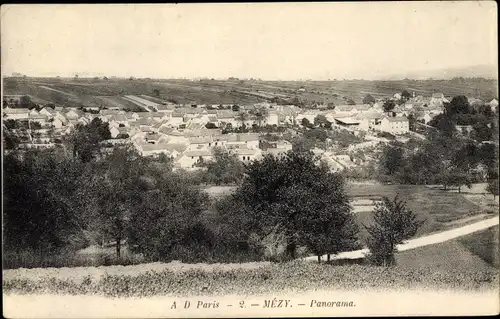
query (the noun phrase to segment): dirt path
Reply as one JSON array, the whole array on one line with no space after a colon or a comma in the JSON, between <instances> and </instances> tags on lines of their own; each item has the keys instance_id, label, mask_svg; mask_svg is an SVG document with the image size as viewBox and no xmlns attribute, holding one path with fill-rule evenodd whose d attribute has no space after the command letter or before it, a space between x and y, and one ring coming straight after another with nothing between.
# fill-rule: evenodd
<instances>
[{"instance_id":1,"label":"dirt path","mask_svg":"<svg viewBox=\"0 0 500 319\"><path fill-rule=\"evenodd\" d=\"M403 251L434 244L440 243L473 233L482 230L489 228L493 226L499 225L499 216L494 217L468 225L437 233L409 240L404 244L398 246L398 251ZM359 250L350 252L344 252L334 256L331 256L332 259L354 259L363 258L366 253L368 253L368 249ZM305 257L306 260L316 261L318 256ZM325 261L328 256L325 255L320 258Z\"/></svg>"}]
</instances>

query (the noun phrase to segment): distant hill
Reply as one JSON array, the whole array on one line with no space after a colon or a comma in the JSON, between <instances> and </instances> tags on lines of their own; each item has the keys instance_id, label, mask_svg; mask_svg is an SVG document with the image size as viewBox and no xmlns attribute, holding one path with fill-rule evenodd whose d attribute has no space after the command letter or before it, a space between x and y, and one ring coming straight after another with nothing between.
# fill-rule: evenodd
<instances>
[{"instance_id":1,"label":"distant hill","mask_svg":"<svg viewBox=\"0 0 500 319\"><path fill-rule=\"evenodd\" d=\"M467 78L475 78L498 79L498 70L497 66L493 65L477 65L473 66L470 66L458 68L447 68L431 70L415 71L393 75L383 78L386 80L398 80L407 78L408 79L422 80L429 79L439 79L448 80L454 78L460 77Z\"/></svg>"}]
</instances>

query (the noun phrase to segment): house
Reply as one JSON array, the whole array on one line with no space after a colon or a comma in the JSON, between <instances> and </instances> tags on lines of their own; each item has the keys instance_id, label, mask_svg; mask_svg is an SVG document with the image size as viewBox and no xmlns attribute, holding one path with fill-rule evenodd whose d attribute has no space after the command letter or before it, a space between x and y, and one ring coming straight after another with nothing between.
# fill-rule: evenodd
<instances>
[{"instance_id":1,"label":"house","mask_svg":"<svg viewBox=\"0 0 500 319\"><path fill-rule=\"evenodd\" d=\"M212 135L212 131L208 129L206 129L203 125L202 127L196 128L186 128L186 130L184 130L183 135L188 138L199 137L203 137L208 135ZM168 130L171 131L175 130L172 128Z\"/></svg>"},{"instance_id":2,"label":"house","mask_svg":"<svg viewBox=\"0 0 500 319\"><path fill-rule=\"evenodd\" d=\"M373 113L366 113L357 115L354 119L359 121L359 126L358 124L359 129L364 130L362 131L367 131L375 129L378 129L380 125L382 116L380 113L376 112L371 112Z\"/></svg>"},{"instance_id":3,"label":"house","mask_svg":"<svg viewBox=\"0 0 500 319\"><path fill-rule=\"evenodd\" d=\"M136 121L139 125L144 126L151 126L153 123L153 119L150 117L141 117Z\"/></svg>"},{"instance_id":4,"label":"house","mask_svg":"<svg viewBox=\"0 0 500 319\"><path fill-rule=\"evenodd\" d=\"M335 123L339 125L340 126L353 129L353 128L356 129L360 125L361 121L356 119L357 118L349 117L341 117L339 118L335 118Z\"/></svg>"},{"instance_id":5,"label":"house","mask_svg":"<svg viewBox=\"0 0 500 319\"><path fill-rule=\"evenodd\" d=\"M355 105L339 105L338 107L337 105L333 111L333 113L336 115L348 115L346 116L352 115L356 113L355 109Z\"/></svg>"},{"instance_id":6,"label":"house","mask_svg":"<svg viewBox=\"0 0 500 319\"><path fill-rule=\"evenodd\" d=\"M187 150L177 159L175 164L180 168L187 169L196 169L196 165L205 162L213 160L213 153L209 150Z\"/></svg>"},{"instance_id":7,"label":"house","mask_svg":"<svg viewBox=\"0 0 500 319\"><path fill-rule=\"evenodd\" d=\"M444 95L443 93L434 93L431 98L429 102L429 106L432 107L441 107L445 104L443 103L448 103L449 101Z\"/></svg>"},{"instance_id":8,"label":"house","mask_svg":"<svg viewBox=\"0 0 500 319\"><path fill-rule=\"evenodd\" d=\"M260 149L237 148L232 150L232 151L243 163L247 163L253 160L257 160L261 158L262 157L262 153Z\"/></svg>"},{"instance_id":9,"label":"house","mask_svg":"<svg viewBox=\"0 0 500 319\"><path fill-rule=\"evenodd\" d=\"M38 111L34 108L29 111L29 116L35 116L39 115L39 112L36 112Z\"/></svg>"},{"instance_id":10,"label":"house","mask_svg":"<svg viewBox=\"0 0 500 319\"><path fill-rule=\"evenodd\" d=\"M215 146L219 146L214 144L213 146L212 143L213 141L211 136L205 136L203 137L199 137L191 138L189 139L189 143L188 150L198 150L203 149L207 150L210 147Z\"/></svg>"},{"instance_id":11,"label":"house","mask_svg":"<svg viewBox=\"0 0 500 319\"><path fill-rule=\"evenodd\" d=\"M54 117L56 115L56 111L50 107L43 107L39 112L39 114L45 115L50 118Z\"/></svg>"},{"instance_id":12,"label":"house","mask_svg":"<svg viewBox=\"0 0 500 319\"><path fill-rule=\"evenodd\" d=\"M131 135L131 131L130 128L124 127L112 127L108 130L110 130L111 136L112 138L116 138L122 136L122 137L127 135L129 136Z\"/></svg>"},{"instance_id":13,"label":"house","mask_svg":"<svg viewBox=\"0 0 500 319\"><path fill-rule=\"evenodd\" d=\"M259 133L238 133L236 134L228 134L220 136L220 140L224 140L226 147L231 148L242 148L243 146L248 149L255 149L259 148Z\"/></svg>"},{"instance_id":14,"label":"house","mask_svg":"<svg viewBox=\"0 0 500 319\"><path fill-rule=\"evenodd\" d=\"M33 122L37 122L41 124L41 125L45 125L48 123L48 119L46 115L36 114L32 115L30 114L28 118L29 121Z\"/></svg>"},{"instance_id":15,"label":"house","mask_svg":"<svg viewBox=\"0 0 500 319\"><path fill-rule=\"evenodd\" d=\"M184 123L184 115L185 115L182 111L176 110L174 110L168 120L168 124L174 127L177 127Z\"/></svg>"},{"instance_id":16,"label":"house","mask_svg":"<svg viewBox=\"0 0 500 319\"><path fill-rule=\"evenodd\" d=\"M85 117L78 118L77 122L83 125L86 125L90 123L92 121L90 120L89 119Z\"/></svg>"},{"instance_id":17,"label":"house","mask_svg":"<svg viewBox=\"0 0 500 319\"><path fill-rule=\"evenodd\" d=\"M169 143L182 144L189 145L190 142L188 138L185 137L182 133L177 130L173 128L161 127L158 131L164 134L165 134Z\"/></svg>"},{"instance_id":18,"label":"house","mask_svg":"<svg viewBox=\"0 0 500 319\"><path fill-rule=\"evenodd\" d=\"M262 153L266 155L268 154L280 158L285 156L288 151L284 148L278 147L274 148L268 148L264 151Z\"/></svg>"},{"instance_id":19,"label":"house","mask_svg":"<svg viewBox=\"0 0 500 319\"><path fill-rule=\"evenodd\" d=\"M167 136L163 134L159 133L154 133L152 134L146 134L145 137L145 141L148 143L153 144L157 144L165 142L169 141L168 140Z\"/></svg>"},{"instance_id":20,"label":"house","mask_svg":"<svg viewBox=\"0 0 500 319\"><path fill-rule=\"evenodd\" d=\"M405 117L386 117L381 120L380 129L382 131L390 133L394 135L403 134L409 132L409 122L407 118Z\"/></svg>"},{"instance_id":21,"label":"house","mask_svg":"<svg viewBox=\"0 0 500 319\"><path fill-rule=\"evenodd\" d=\"M401 100L402 96L400 93L396 93L393 95L393 99L397 100Z\"/></svg>"},{"instance_id":22,"label":"house","mask_svg":"<svg viewBox=\"0 0 500 319\"><path fill-rule=\"evenodd\" d=\"M54 117L50 119L49 118L48 122L51 126L57 129L63 128L61 127L66 123L62 121L61 118L55 117Z\"/></svg>"},{"instance_id":23,"label":"house","mask_svg":"<svg viewBox=\"0 0 500 319\"><path fill-rule=\"evenodd\" d=\"M168 118L168 115L163 112L150 112L149 115L149 117L153 119L154 121L159 122L163 121L164 119Z\"/></svg>"},{"instance_id":24,"label":"house","mask_svg":"<svg viewBox=\"0 0 500 319\"><path fill-rule=\"evenodd\" d=\"M373 107L369 104L362 104L358 105L355 105L353 109L353 112L357 114L361 114L369 112L374 112L378 111L371 108Z\"/></svg>"},{"instance_id":25,"label":"house","mask_svg":"<svg viewBox=\"0 0 500 319\"><path fill-rule=\"evenodd\" d=\"M296 116L296 121L299 123L301 123L304 118L308 120L310 123L314 123L314 120L319 113L319 111L317 110L306 110Z\"/></svg>"},{"instance_id":26,"label":"house","mask_svg":"<svg viewBox=\"0 0 500 319\"><path fill-rule=\"evenodd\" d=\"M30 110L26 108L6 108L2 110L4 117L4 119L11 119L15 120L28 119Z\"/></svg>"},{"instance_id":27,"label":"house","mask_svg":"<svg viewBox=\"0 0 500 319\"><path fill-rule=\"evenodd\" d=\"M85 116L85 114L83 111L76 109L69 109L64 115L67 119L72 120L76 120L81 117Z\"/></svg>"},{"instance_id":28,"label":"house","mask_svg":"<svg viewBox=\"0 0 500 319\"><path fill-rule=\"evenodd\" d=\"M498 101L495 99L491 100L488 104L490 106L492 111L495 112L498 106Z\"/></svg>"},{"instance_id":29,"label":"house","mask_svg":"<svg viewBox=\"0 0 500 319\"><path fill-rule=\"evenodd\" d=\"M285 140L281 140L276 143L276 148L281 149L282 149L286 152L290 151L293 148L291 143Z\"/></svg>"},{"instance_id":30,"label":"house","mask_svg":"<svg viewBox=\"0 0 500 319\"><path fill-rule=\"evenodd\" d=\"M422 117L417 118L417 120L423 120L424 122L424 124L428 124L432 119L434 117L430 115L430 114L426 112Z\"/></svg>"},{"instance_id":31,"label":"house","mask_svg":"<svg viewBox=\"0 0 500 319\"><path fill-rule=\"evenodd\" d=\"M278 125L279 123L279 117L277 111L273 109L270 109L268 112L266 121L268 125Z\"/></svg>"},{"instance_id":32,"label":"house","mask_svg":"<svg viewBox=\"0 0 500 319\"><path fill-rule=\"evenodd\" d=\"M148 143L142 144L134 143L134 145L142 156L157 156L161 154L164 154L169 156L176 157L179 155L178 151L172 152L176 148L170 147L169 148L169 143L165 143L152 144Z\"/></svg>"}]
</instances>

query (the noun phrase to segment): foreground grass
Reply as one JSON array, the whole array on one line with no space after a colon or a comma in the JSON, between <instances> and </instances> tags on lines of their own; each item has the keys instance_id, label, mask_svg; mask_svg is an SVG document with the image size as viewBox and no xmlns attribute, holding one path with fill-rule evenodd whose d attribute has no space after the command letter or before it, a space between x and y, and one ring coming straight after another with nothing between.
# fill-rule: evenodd
<instances>
[{"instance_id":1,"label":"foreground grass","mask_svg":"<svg viewBox=\"0 0 500 319\"><path fill-rule=\"evenodd\" d=\"M499 257L499 230L498 225L487 229L483 231L468 235L458 239L459 242L465 247L473 254L478 257L485 262L490 265L497 268L500 266Z\"/></svg>"},{"instance_id":2,"label":"foreground grass","mask_svg":"<svg viewBox=\"0 0 500 319\"><path fill-rule=\"evenodd\" d=\"M56 275L39 277L39 279L18 277L4 279L3 286L4 294L67 294L74 295L83 294L92 295L96 294L111 297L177 296L243 294L247 295L264 294L280 292L300 292L320 290L329 290L386 289L390 290L425 289L438 290L442 289L468 291L474 291L498 287L498 274L497 270L465 271L444 270L430 268L408 269L400 267L388 268L359 265L337 266L300 261L281 264L266 264L262 267L226 269L217 268L205 269L199 268L140 272L136 275L104 274L97 278L89 275L80 280L72 278L61 278Z\"/></svg>"}]
</instances>

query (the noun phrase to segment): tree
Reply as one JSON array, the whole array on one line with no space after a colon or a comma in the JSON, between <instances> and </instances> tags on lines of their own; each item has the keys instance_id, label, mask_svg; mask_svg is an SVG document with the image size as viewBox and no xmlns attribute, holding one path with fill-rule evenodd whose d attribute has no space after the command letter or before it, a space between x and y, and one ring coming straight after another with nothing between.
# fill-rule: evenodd
<instances>
[{"instance_id":1,"label":"tree","mask_svg":"<svg viewBox=\"0 0 500 319\"><path fill-rule=\"evenodd\" d=\"M441 134L446 137L451 138L456 132L456 126L451 117L446 115L447 114L440 114L436 116L427 124L430 126L436 127Z\"/></svg>"},{"instance_id":2,"label":"tree","mask_svg":"<svg viewBox=\"0 0 500 319\"><path fill-rule=\"evenodd\" d=\"M407 90L403 90L403 91L401 95L402 99L406 100L405 101L409 100L412 96Z\"/></svg>"},{"instance_id":3,"label":"tree","mask_svg":"<svg viewBox=\"0 0 500 319\"><path fill-rule=\"evenodd\" d=\"M31 99L31 97L27 95L24 95L19 98L19 107L22 108L26 108L31 109L35 107L36 105Z\"/></svg>"},{"instance_id":4,"label":"tree","mask_svg":"<svg viewBox=\"0 0 500 319\"><path fill-rule=\"evenodd\" d=\"M261 126L262 122L262 121L266 119L268 115L268 109L263 107L258 109L254 112L254 116L255 116L259 127Z\"/></svg>"},{"instance_id":5,"label":"tree","mask_svg":"<svg viewBox=\"0 0 500 319\"><path fill-rule=\"evenodd\" d=\"M409 127L410 131L415 131L416 129L416 119L414 115L415 114L410 114L408 115Z\"/></svg>"},{"instance_id":6,"label":"tree","mask_svg":"<svg viewBox=\"0 0 500 319\"><path fill-rule=\"evenodd\" d=\"M315 142L314 140L303 137L297 137L292 140L292 150L299 153L308 152L313 148L315 147Z\"/></svg>"},{"instance_id":7,"label":"tree","mask_svg":"<svg viewBox=\"0 0 500 319\"><path fill-rule=\"evenodd\" d=\"M470 188L471 186L471 179L469 174L463 170L458 168L454 167L450 172L448 176L448 185L458 187L459 193L461 193L461 188L464 184L465 185Z\"/></svg>"},{"instance_id":8,"label":"tree","mask_svg":"<svg viewBox=\"0 0 500 319\"><path fill-rule=\"evenodd\" d=\"M458 96L455 96L447 106L446 105L446 110L448 115L461 114L468 114L472 113L472 109L466 96L462 95Z\"/></svg>"},{"instance_id":9,"label":"tree","mask_svg":"<svg viewBox=\"0 0 500 319\"><path fill-rule=\"evenodd\" d=\"M380 171L382 175L392 176L396 174L403 167L405 162L404 159L404 155L403 150L400 143L396 142L392 142L385 146L381 154L380 161Z\"/></svg>"},{"instance_id":10,"label":"tree","mask_svg":"<svg viewBox=\"0 0 500 319\"><path fill-rule=\"evenodd\" d=\"M391 100L388 100L384 102L383 107L383 108L385 112L389 112L393 110L395 107L395 102Z\"/></svg>"},{"instance_id":11,"label":"tree","mask_svg":"<svg viewBox=\"0 0 500 319\"><path fill-rule=\"evenodd\" d=\"M406 202L398 200L398 195L392 200L384 196L381 202L377 203L373 211L373 224L370 226L364 225L368 233L367 245L370 252L367 257L370 262L376 265L390 266L395 264L395 260L394 255L397 250L397 245L414 236L424 221L419 221L414 213L406 208Z\"/></svg>"},{"instance_id":12,"label":"tree","mask_svg":"<svg viewBox=\"0 0 500 319\"><path fill-rule=\"evenodd\" d=\"M347 105L356 105L356 103L353 99L349 99L346 101Z\"/></svg>"},{"instance_id":13,"label":"tree","mask_svg":"<svg viewBox=\"0 0 500 319\"><path fill-rule=\"evenodd\" d=\"M99 143L100 142L111 138L111 134L109 130L109 124L101 121L99 118L94 118L89 124L85 125L78 124L75 130L68 140L72 144L73 156L80 159L81 161L86 162L93 160L100 150Z\"/></svg>"},{"instance_id":14,"label":"tree","mask_svg":"<svg viewBox=\"0 0 500 319\"><path fill-rule=\"evenodd\" d=\"M314 128L310 130L309 130L304 133L304 137L308 139L317 140L315 141L323 142L327 139L328 135L326 131L326 130L319 128Z\"/></svg>"},{"instance_id":15,"label":"tree","mask_svg":"<svg viewBox=\"0 0 500 319\"><path fill-rule=\"evenodd\" d=\"M7 150L15 150L21 142L21 140L18 136L18 135L9 130L5 130L2 135L3 135L3 140L4 144L3 145L6 151Z\"/></svg>"},{"instance_id":16,"label":"tree","mask_svg":"<svg viewBox=\"0 0 500 319\"><path fill-rule=\"evenodd\" d=\"M482 122L478 122L473 125L472 138L479 142L492 140L493 136L492 135L492 129L486 123Z\"/></svg>"},{"instance_id":17,"label":"tree","mask_svg":"<svg viewBox=\"0 0 500 319\"><path fill-rule=\"evenodd\" d=\"M241 122L241 126L243 127L246 126L245 123L248 119L249 117L248 113L247 113L243 111L241 112L237 115L237 120Z\"/></svg>"},{"instance_id":18,"label":"tree","mask_svg":"<svg viewBox=\"0 0 500 319\"><path fill-rule=\"evenodd\" d=\"M292 259L296 257L296 250L298 246L305 246L318 255L326 253L335 253L349 249L355 246L357 232L348 198L345 191L343 180L340 175L330 172L316 164L316 159L312 153L299 153L291 151L279 158L272 155L267 155L260 161L255 161L246 166L246 173L241 185L233 193L232 198L240 203L249 214L247 223L241 226L260 238L264 238L274 231L283 234L286 241L286 248L287 256Z\"/></svg>"},{"instance_id":19,"label":"tree","mask_svg":"<svg viewBox=\"0 0 500 319\"><path fill-rule=\"evenodd\" d=\"M121 258L121 248L122 242L126 237L126 232L129 226L128 222L135 206L141 203L143 193L151 187L152 179L148 179L146 168L147 164L145 159L139 156L134 150L122 148L115 148L111 154L99 165L100 176L99 177L99 186L94 190L99 209L97 219L99 222L99 227L103 235L113 240L115 245L117 258Z\"/></svg>"},{"instance_id":20,"label":"tree","mask_svg":"<svg viewBox=\"0 0 500 319\"><path fill-rule=\"evenodd\" d=\"M217 242L212 235L201 223L201 214L206 210L209 200L207 194L201 191L198 187L194 187L186 180L185 176L170 172L163 174L156 175L155 188L142 193L142 200L136 204L130 212L130 219L127 230L127 238L130 249L134 252L141 253L149 260L160 261L178 260L185 261L193 261L193 258L199 257L203 260L208 260L207 256L212 252ZM192 256L193 252L202 256Z\"/></svg>"},{"instance_id":21,"label":"tree","mask_svg":"<svg viewBox=\"0 0 500 319\"><path fill-rule=\"evenodd\" d=\"M319 126L324 127L328 122L328 121L325 115L319 114L314 119L314 124L315 126Z\"/></svg>"},{"instance_id":22,"label":"tree","mask_svg":"<svg viewBox=\"0 0 500 319\"><path fill-rule=\"evenodd\" d=\"M486 189L489 192L494 195L494 200L499 193L499 179L498 177L494 179L489 179L488 182Z\"/></svg>"},{"instance_id":23,"label":"tree","mask_svg":"<svg viewBox=\"0 0 500 319\"><path fill-rule=\"evenodd\" d=\"M243 164L236 155L229 152L219 147L215 147L213 150L214 160L204 164L207 168L205 181L219 185L222 183L238 183L243 178L244 168Z\"/></svg>"},{"instance_id":24,"label":"tree","mask_svg":"<svg viewBox=\"0 0 500 319\"><path fill-rule=\"evenodd\" d=\"M153 89L153 93L156 97L160 97L160 93L159 89Z\"/></svg>"},{"instance_id":25,"label":"tree","mask_svg":"<svg viewBox=\"0 0 500 319\"><path fill-rule=\"evenodd\" d=\"M311 127L311 125L310 121L306 118L304 117L301 121L301 125L304 127Z\"/></svg>"},{"instance_id":26,"label":"tree","mask_svg":"<svg viewBox=\"0 0 500 319\"><path fill-rule=\"evenodd\" d=\"M21 158L16 153L4 155L4 192L3 213L4 249L11 251L21 251L26 249L45 254L57 253L60 249L76 244L83 237L84 219L89 197L85 189L92 188L84 186L92 183L92 179L87 168L67 158L56 150L26 150Z\"/></svg>"},{"instance_id":27,"label":"tree","mask_svg":"<svg viewBox=\"0 0 500 319\"><path fill-rule=\"evenodd\" d=\"M231 111L238 112L240 111L240 109L239 105L233 104L235 105L232 105L231 109L233 110Z\"/></svg>"},{"instance_id":28,"label":"tree","mask_svg":"<svg viewBox=\"0 0 500 319\"><path fill-rule=\"evenodd\" d=\"M214 123L210 122L209 122L204 126L208 129L217 129L217 127Z\"/></svg>"},{"instance_id":29,"label":"tree","mask_svg":"<svg viewBox=\"0 0 500 319\"><path fill-rule=\"evenodd\" d=\"M6 126L7 130L19 129L21 127L18 121L17 121L13 119L6 119L8 120L4 120L5 128ZM4 132L6 132L5 130Z\"/></svg>"},{"instance_id":30,"label":"tree","mask_svg":"<svg viewBox=\"0 0 500 319\"><path fill-rule=\"evenodd\" d=\"M373 105L376 101L374 97L369 94L367 94L363 99L363 101L362 99L363 104L368 104Z\"/></svg>"}]
</instances>

